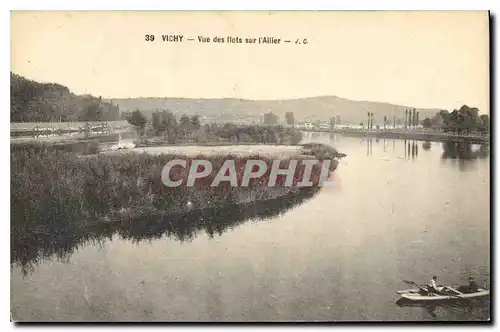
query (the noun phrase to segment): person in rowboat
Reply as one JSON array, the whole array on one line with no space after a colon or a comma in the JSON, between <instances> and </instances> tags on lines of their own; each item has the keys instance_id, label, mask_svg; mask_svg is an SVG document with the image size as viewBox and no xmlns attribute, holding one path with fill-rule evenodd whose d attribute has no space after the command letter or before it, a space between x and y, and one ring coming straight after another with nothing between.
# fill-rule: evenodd
<instances>
[{"instance_id":1,"label":"person in rowboat","mask_svg":"<svg viewBox=\"0 0 500 332\"><path fill-rule=\"evenodd\" d=\"M473 277L469 277L469 291L473 293L478 291L478 287L476 282L474 281Z\"/></svg>"},{"instance_id":2,"label":"person in rowboat","mask_svg":"<svg viewBox=\"0 0 500 332\"><path fill-rule=\"evenodd\" d=\"M433 276L427 288L429 293L432 293L440 295L441 293L438 288L437 283L436 283L438 279L437 276Z\"/></svg>"}]
</instances>

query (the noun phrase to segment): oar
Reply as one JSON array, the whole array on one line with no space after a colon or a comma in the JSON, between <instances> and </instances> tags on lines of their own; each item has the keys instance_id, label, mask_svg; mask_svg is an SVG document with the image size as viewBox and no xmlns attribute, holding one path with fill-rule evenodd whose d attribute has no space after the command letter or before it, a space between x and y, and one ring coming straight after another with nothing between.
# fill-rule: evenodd
<instances>
[{"instance_id":1,"label":"oar","mask_svg":"<svg viewBox=\"0 0 500 332\"><path fill-rule=\"evenodd\" d=\"M421 285L420 285L412 281L408 280L403 280L403 282L409 285L415 286L419 288L420 289L427 291L426 287L428 286L421 287L423 286Z\"/></svg>"}]
</instances>

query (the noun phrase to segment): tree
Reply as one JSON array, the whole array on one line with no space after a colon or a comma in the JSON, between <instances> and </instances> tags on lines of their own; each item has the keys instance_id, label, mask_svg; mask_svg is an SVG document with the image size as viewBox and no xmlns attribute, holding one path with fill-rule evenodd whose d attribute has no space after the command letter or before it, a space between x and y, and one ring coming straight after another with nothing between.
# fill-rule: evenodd
<instances>
[{"instance_id":1,"label":"tree","mask_svg":"<svg viewBox=\"0 0 500 332\"><path fill-rule=\"evenodd\" d=\"M384 116L384 129L386 129L387 121L387 116Z\"/></svg>"},{"instance_id":2,"label":"tree","mask_svg":"<svg viewBox=\"0 0 500 332\"><path fill-rule=\"evenodd\" d=\"M468 107L467 105L463 105L458 111L458 120L459 124L458 126L460 132L469 134L470 132L478 130L481 123L481 121L478 114L479 110L475 108Z\"/></svg>"},{"instance_id":3,"label":"tree","mask_svg":"<svg viewBox=\"0 0 500 332\"><path fill-rule=\"evenodd\" d=\"M409 125L408 109L406 109L405 112L405 129L407 129Z\"/></svg>"},{"instance_id":4,"label":"tree","mask_svg":"<svg viewBox=\"0 0 500 332\"><path fill-rule=\"evenodd\" d=\"M165 139L171 144L175 143L176 138L177 126L178 128L177 120L172 112L171 112L167 110L163 110L162 115L163 127L165 131Z\"/></svg>"},{"instance_id":5,"label":"tree","mask_svg":"<svg viewBox=\"0 0 500 332\"><path fill-rule=\"evenodd\" d=\"M152 127L155 131L155 135L159 135L161 131L162 132L165 131L166 128L165 123L163 116L163 114L159 112L153 112L152 114L151 125Z\"/></svg>"},{"instance_id":6,"label":"tree","mask_svg":"<svg viewBox=\"0 0 500 332\"><path fill-rule=\"evenodd\" d=\"M132 125L139 128L143 129L145 126L147 122L147 120L139 110L134 110L128 118L127 116L127 121Z\"/></svg>"},{"instance_id":7,"label":"tree","mask_svg":"<svg viewBox=\"0 0 500 332\"><path fill-rule=\"evenodd\" d=\"M436 114L436 116L430 120L432 120L432 127L439 129L445 132L453 132L459 134L467 134L476 131L483 132L483 126L484 122L483 118L478 115L479 110L476 108L463 105L460 109L451 111L451 113L446 110L442 110Z\"/></svg>"},{"instance_id":8,"label":"tree","mask_svg":"<svg viewBox=\"0 0 500 332\"><path fill-rule=\"evenodd\" d=\"M490 120L488 115L486 114L484 114L480 116L480 118L481 122L479 126L479 130L482 134L489 133L490 131Z\"/></svg>"},{"instance_id":9,"label":"tree","mask_svg":"<svg viewBox=\"0 0 500 332\"><path fill-rule=\"evenodd\" d=\"M172 112L171 112L167 110L163 110L162 114L163 120L167 128L175 128L178 124L177 125L177 120Z\"/></svg>"},{"instance_id":10,"label":"tree","mask_svg":"<svg viewBox=\"0 0 500 332\"><path fill-rule=\"evenodd\" d=\"M372 129L373 127L373 114L374 116L373 112L367 112L368 118L367 129Z\"/></svg>"},{"instance_id":11,"label":"tree","mask_svg":"<svg viewBox=\"0 0 500 332\"><path fill-rule=\"evenodd\" d=\"M286 112L285 115L285 121L287 125L289 125L293 126L295 123L294 113L292 112Z\"/></svg>"},{"instance_id":12,"label":"tree","mask_svg":"<svg viewBox=\"0 0 500 332\"><path fill-rule=\"evenodd\" d=\"M448 121L449 117L449 112L446 110L441 110L431 119L432 121L432 128L436 129L440 129L444 131L446 131L445 129L445 125Z\"/></svg>"},{"instance_id":13,"label":"tree","mask_svg":"<svg viewBox=\"0 0 500 332\"><path fill-rule=\"evenodd\" d=\"M191 120L188 115L183 115L180 120L179 125L179 131L183 133L184 139L186 139L188 130L190 130L192 125L191 124Z\"/></svg>"},{"instance_id":14,"label":"tree","mask_svg":"<svg viewBox=\"0 0 500 332\"><path fill-rule=\"evenodd\" d=\"M201 127L200 120L199 121L199 116L195 115L191 117L190 121L193 127L193 128L198 129Z\"/></svg>"},{"instance_id":15,"label":"tree","mask_svg":"<svg viewBox=\"0 0 500 332\"><path fill-rule=\"evenodd\" d=\"M12 122L42 122L65 121L105 121L118 120L120 116L118 107L112 103L103 101L102 97L95 97L88 95L81 96L71 93L68 88L59 84L49 83L41 83L24 78L11 72L11 87L10 91L11 119Z\"/></svg>"},{"instance_id":16,"label":"tree","mask_svg":"<svg viewBox=\"0 0 500 332\"><path fill-rule=\"evenodd\" d=\"M334 117L330 118L330 128L333 129L335 127L336 123L336 119L337 118Z\"/></svg>"},{"instance_id":17,"label":"tree","mask_svg":"<svg viewBox=\"0 0 500 332\"><path fill-rule=\"evenodd\" d=\"M422 122L422 124L423 128L428 129L432 127L432 121L429 117L425 118Z\"/></svg>"},{"instance_id":18,"label":"tree","mask_svg":"<svg viewBox=\"0 0 500 332\"><path fill-rule=\"evenodd\" d=\"M180 120L180 126L185 127L190 127L191 121L191 120L188 115L183 115Z\"/></svg>"}]
</instances>

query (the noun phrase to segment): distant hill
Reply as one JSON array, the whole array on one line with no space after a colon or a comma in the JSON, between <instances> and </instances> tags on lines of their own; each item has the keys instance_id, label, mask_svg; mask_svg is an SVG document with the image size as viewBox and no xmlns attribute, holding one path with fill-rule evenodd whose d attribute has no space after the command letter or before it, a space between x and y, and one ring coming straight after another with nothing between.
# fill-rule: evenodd
<instances>
[{"instance_id":1,"label":"distant hill","mask_svg":"<svg viewBox=\"0 0 500 332\"><path fill-rule=\"evenodd\" d=\"M103 121L118 120L120 116L118 107L109 102L105 102L98 98L88 95L79 96L70 92L68 88L59 84L51 83L41 83L27 79L11 72L10 74L11 86L11 122L45 122L68 121Z\"/></svg>"},{"instance_id":2,"label":"distant hill","mask_svg":"<svg viewBox=\"0 0 500 332\"><path fill-rule=\"evenodd\" d=\"M89 95L75 95L65 86L54 83L41 83L27 79L11 72L11 122L42 122L65 121L108 121L120 119L120 112L132 111L138 109L150 118L152 111L166 109L171 111L179 118L183 115L198 115L207 121L225 122L230 121L253 121L260 122L263 114L269 112L275 113L278 117L280 122L284 124L286 112L293 112L296 121L311 121L320 120L327 121L332 117L340 115L341 123L358 124L362 121L366 123L367 111L374 112L374 124L381 124L385 115L391 122L394 116L404 119L405 110L412 107L379 102L359 101L349 100L334 96L329 96L284 100L250 100L230 98L220 99L158 98L159 97L143 98L111 99L106 100ZM420 119L434 116L440 109L428 109L416 108L420 113Z\"/></svg>"},{"instance_id":3,"label":"distant hill","mask_svg":"<svg viewBox=\"0 0 500 332\"><path fill-rule=\"evenodd\" d=\"M296 121L309 121L320 120L327 121L339 113L342 123L358 124L362 121L366 122L367 112L374 112L374 124L382 123L385 115L392 121L393 117L397 116L404 119L405 115L405 110L410 108L410 106L395 105L387 103L363 101L355 101L332 96L325 96L288 100L250 100L229 98L225 99L199 99L177 98L145 98L111 99L114 103L118 104L121 111L129 111L138 109L148 116L150 112L156 109L167 109L171 111L179 118L182 114L204 116L211 120L222 121L249 120L260 121L262 115L270 111L278 115L280 122L284 123L285 112L293 111ZM415 107L420 113L420 119L434 116L440 109L424 109Z\"/></svg>"}]
</instances>

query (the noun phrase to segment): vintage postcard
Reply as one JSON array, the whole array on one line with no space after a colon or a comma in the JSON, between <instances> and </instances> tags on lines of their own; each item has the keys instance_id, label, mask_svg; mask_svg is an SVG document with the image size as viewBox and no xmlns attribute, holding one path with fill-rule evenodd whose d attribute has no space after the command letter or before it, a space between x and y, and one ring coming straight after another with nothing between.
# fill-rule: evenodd
<instances>
[{"instance_id":1,"label":"vintage postcard","mask_svg":"<svg viewBox=\"0 0 500 332\"><path fill-rule=\"evenodd\" d=\"M490 321L491 276L490 191L490 17L487 11L295 11L81 11L12 11L10 91L11 242L11 320L17 322L343 322Z\"/></svg>"}]
</instances>

